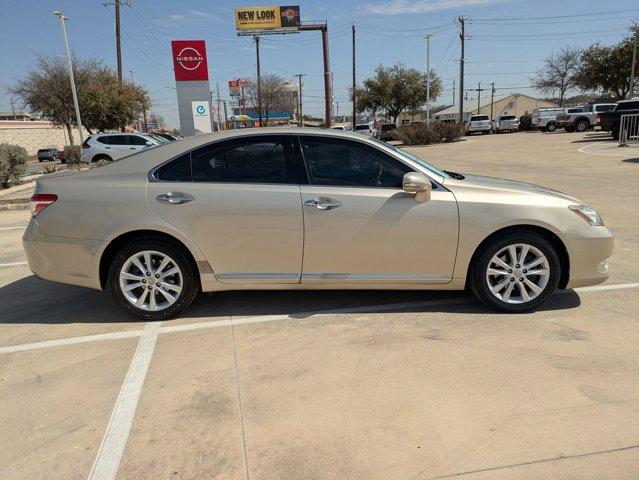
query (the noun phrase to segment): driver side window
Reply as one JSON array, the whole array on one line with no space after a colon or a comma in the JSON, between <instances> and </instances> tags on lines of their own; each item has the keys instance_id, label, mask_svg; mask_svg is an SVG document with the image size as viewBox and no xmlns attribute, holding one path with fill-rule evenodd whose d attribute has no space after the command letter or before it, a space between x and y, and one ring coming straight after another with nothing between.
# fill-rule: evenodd
<instances>
[{"instance_id":1,"label":"driver side window","mask_svg":"<svg viewBox=\"0 0 639 480\"><path fill-rule=\"evenodd\" d=\"M378 150L359 142L335 138L326 138L311 136L301 136L300 138L304 159L309 176L310 183L314 185L366 187L396 188L401 189L404 174L413 171L410 167L398 161Z\"/></svg>"}]
</instances>

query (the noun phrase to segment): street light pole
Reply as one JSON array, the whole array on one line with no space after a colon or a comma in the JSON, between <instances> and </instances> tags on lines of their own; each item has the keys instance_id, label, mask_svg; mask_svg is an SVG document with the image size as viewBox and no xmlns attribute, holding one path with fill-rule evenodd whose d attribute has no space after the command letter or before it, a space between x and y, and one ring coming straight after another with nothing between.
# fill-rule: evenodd
<instances>
[{"instance_id":1,"label":"street light pole","mask_svg":"<svg viewBox=\"0 0 639 480\"><path fill-rule=\"evenodd\" d=\"M68 39L65 26L65 21L69 19L59 11L56 11L52 13L59 18L68 62L68 68L70 81L76 116L76 120L78 128L79 134L80 146L83 142L83 135L80 111L74 78L72 61L68 43Z\"/></svg>"},{"instance_id":2,"label":"street light pole","mask_svg":"<svg viewBox=\"0 0 639 480\"><path fill-rule=\"evenodd\" d=\"M426 93L427 97L426 102L426 124L428 125L430 122L430 38L434 35L429 33L425 35L427 49L426 47L426 71L427 79L426 77L427 84Z\"/></svg>"}]
</instances>

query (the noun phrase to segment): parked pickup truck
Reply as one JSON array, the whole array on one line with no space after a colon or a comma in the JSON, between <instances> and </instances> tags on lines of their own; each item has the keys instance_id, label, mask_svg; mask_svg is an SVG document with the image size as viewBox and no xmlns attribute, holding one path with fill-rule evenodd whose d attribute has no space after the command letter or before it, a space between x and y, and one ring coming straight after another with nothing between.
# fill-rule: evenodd
<instances>
[{"instance_id":1,"label":"parked pickup truck","mask_svg":"<svg viewBox=\"0 0 639 480\"><path fill-rule=\"evenodd\" d=\"M601 127L601 130L611 132L613 139L618 140L619 138L619 133L621 118L622 115L629 114L639 114L639 98L636 97L630 100L623 100L618 102L616 107L613 111L602 112L597 115L597 125Z\"/></svg>"},{"instance_id":2,"label":"parked pickup truck","mask_svg":"<svg viewBox=\"0 0 639 480\"><path fill-rule=\"evenodd\" d=\"M582 107L566 109L565 113L556 116L557 128L564 128L566 132L583 132L595 126L597 122L597 115L602 112L613 110L617 104L605 103L599 104L590 104Z\"/></svg>"}]
</instances>

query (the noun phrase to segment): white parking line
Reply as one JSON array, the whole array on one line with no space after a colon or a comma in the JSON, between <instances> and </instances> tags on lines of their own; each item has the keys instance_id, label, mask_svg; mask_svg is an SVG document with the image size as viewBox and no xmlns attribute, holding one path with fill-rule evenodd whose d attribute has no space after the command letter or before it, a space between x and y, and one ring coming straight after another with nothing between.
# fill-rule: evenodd
<instances>
[{"instance_id":1,"label":"white parking line","mask_svg":"<svg viewBox=\"0 0 639 480\"><path fill-rule=\"evenodd\" d=\"M578 149L578 152L586 154L594 155L607 156L618 157L629 158L629 156L628 155L620 154L608 153L596 152L592 152L588 150L589 147L594 146L600 145L600 143L592 143Z\"/></svg>"},{"instance_id":2,"label":"white parking line","mask_svg":"<svg viewBox=\"0 0 639 480\"><path fill-rule=\"evenodd\" d=\"M0 227L0 231L18 230L22 230L26 228L28 226L26 225L21 225L23 226L5 227Z\"/></svg>"},{"instance_id":3,"label":"white parking line","mask_svg":"<svg viewBox=\"0 0 639 480\"><path fill-rule=\"evenodd\" d=\"M5 267L19 266L28 265L28 262L24 261L22 262L17 262L0 264L0 268Z\"/></svg>"},{"instance_id":4,"label":"white parking line","mask_svg":"<svg viewBox=\"0 0 639 480\"><path fill-rule=\"evenodd\" d=\"M473 297L458 298L372 305L344 308L276 315L262 315L234 318L232 323L236 326L290 320L307 320L311 318L319 318L342 314L351 314L397 310L416 308L441 306L468 303L476 301ZM105 341L136 337L143 334L144 330L136 330L115 332L19 344L0 347L0 353L11 353L30 350L79 344L97 341ZM175 333L231 326L231 320L215 320L207 322L199 322L162 327L158 328L158 334ZM631 283L593 286L574 288L578 292L591 292L639 288L639 282ZM559 294L570 293L571 289L559 292Z\"/></svg>"},{"instance_id":5,"label":"white parking line","mask_svg":"<svg viewBox=\"0 0 639 480\"><path fill-rule=\"evenodd\" d=\"M109 422L91 471L88 477L89 480L111 480L115 478L129 434L140 395L157 340L160 322L148 322L141 336L128 372L122 386Z\"/></svg>"}]
</instances>

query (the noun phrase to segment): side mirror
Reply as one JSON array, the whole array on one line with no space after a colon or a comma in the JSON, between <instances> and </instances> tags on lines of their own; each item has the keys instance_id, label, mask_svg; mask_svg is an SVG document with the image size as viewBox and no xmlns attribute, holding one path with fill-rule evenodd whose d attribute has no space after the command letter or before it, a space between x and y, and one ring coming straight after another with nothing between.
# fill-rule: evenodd
<instances>
[{"instance_id":1,"label":"side mirror","mask_svg":"<svg viewBox=\"0 0 639 480\"><path fill-rule=\"evenodd\" d=\"M430 199L432 188L431 181L423 174L416 172L409 172L404 175L403 180L403 190L408 193L414 194L416 203L422 203L426 202Z\"/></svg>"}]
</instances>

